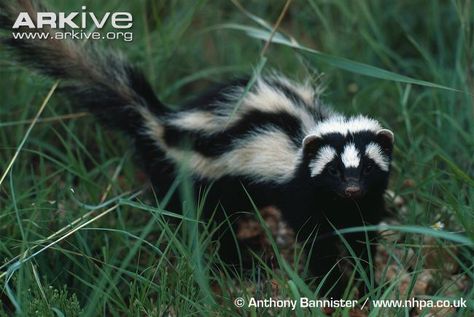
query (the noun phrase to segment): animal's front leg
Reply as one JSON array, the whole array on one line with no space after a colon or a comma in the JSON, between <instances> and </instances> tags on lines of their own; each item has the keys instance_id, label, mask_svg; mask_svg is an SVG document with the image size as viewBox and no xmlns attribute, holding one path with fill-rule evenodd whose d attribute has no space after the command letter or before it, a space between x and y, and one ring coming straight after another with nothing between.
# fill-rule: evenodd
<instances>
[{"instance_id":1,"label":"animal's front leg","mask_svg":"<svg viewBox=\"0 0 474 317\"><path fill-rule=\"evenodd\" d=\"M377 234L374 232L359 233L344 236L352 251L355 258L350 254L351 264L357 272L356 276L358 276L361 281L359 287L359 291L360 295L366 294L370 285L374 286L375 282L373 278L373 266L376 250L376 244Z\"/></svg>"},{"instance_id":2,"label":"animal's front leg","mask_svg":"<svg viewBox=\"0 0 474 317\"><path fill-rule=\"evenodd\" d=\"M311 272L317 279L319 289L319 295L329 298L340 299L347 285L347 280L341 268L339 250L336 239L332 238L330 239L326 239L316 240L313 245L307 243L307 252L309 256L309 263Z\"/></svg>"}]
</instances>

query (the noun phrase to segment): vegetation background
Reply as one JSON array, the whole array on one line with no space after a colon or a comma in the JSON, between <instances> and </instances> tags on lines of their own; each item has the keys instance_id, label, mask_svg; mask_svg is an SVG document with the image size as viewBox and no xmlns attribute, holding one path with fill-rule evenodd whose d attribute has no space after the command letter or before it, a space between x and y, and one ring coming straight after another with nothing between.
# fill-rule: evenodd
<instances>
[{"instance_id":1,"label":"vegetation background","mask_svg":"<svg viewBox=\"0 0 474 317\"><path fill-rule=\"evenodd\" d=\"M400 226L394 229L401 237L391 241L387 267L394 263L409 277L408 281L384 271L379 287L369 286L370 298L410 298L429 258L424 251L428 242L441 263L450 263L456 268L448 273L441 268L432 270L435 277L427 296L436 299L474 298L474 291L468 287L458 294L445 291L462 279L473 280L474 199L474 96L474 7L471 0L435 1L351 1L347 0L249 1L117 1L51 1L47 4L55 11L79 11L82 4L96 14L112 11L130 11L134 17L134 42L102 41L99 46L119 49L144 70L162 99L177 106L211 84L251 72L275 69L299 80L309 76L325 83L324 99L340 112L368 114L380 120L396 134L395 158L390 188L399 198L388 201ZM226 270L216 270L214 264L219 263L214 244L208 239L211 228L196 221L199 208L184 214L190 219L177 226L169 224L171 217L144 187L146 180L135 165L128 141L119 134L104 129L90 116L69 106L67 100L54 93L26 139L27 129L54 83L18 66L4 50L0 48L0 174L4 174L16 151L21 151L0 187L0 315L21 314L28 316L209 316L264 316L323 315L320 310L257 309L235 308L233 301L237 296L267 298L278 293L281 298L314 297L313 290L277 253L278 270L268 267L256 256L253 280L231 278ZM335 315L410 316L410 308L382 310L374 309L362 312L337 309ZM273 39L279 41L264 49L265 42L257 37L267 38L287 3L289 4L278 29ZM469 307L448 313L460 316L473 316L473 302L467 302ZM289 47L288 35L294 38L302 47ZM408 292L400 293L401 283L409 283ZM346 298L354 298L355 294L349 290Z\"/></svg>"}]
</instances>

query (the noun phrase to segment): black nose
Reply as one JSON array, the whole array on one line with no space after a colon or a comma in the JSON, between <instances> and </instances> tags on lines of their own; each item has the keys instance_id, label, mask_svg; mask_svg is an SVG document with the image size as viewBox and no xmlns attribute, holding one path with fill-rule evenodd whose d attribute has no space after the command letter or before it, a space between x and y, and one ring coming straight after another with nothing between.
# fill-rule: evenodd
<instances>
[{"instance_id":1,"label":"black nose","mask_svg":"<svg viewBox=\"0 0 474 317\"><path fill-rule=\"evenodd\" d=\"M360 196L361 194L361 192L360 187L356 186L350 186L345 189L345 193L346 197L351 198L356 198Z\"/></svg>"}]
</instances>

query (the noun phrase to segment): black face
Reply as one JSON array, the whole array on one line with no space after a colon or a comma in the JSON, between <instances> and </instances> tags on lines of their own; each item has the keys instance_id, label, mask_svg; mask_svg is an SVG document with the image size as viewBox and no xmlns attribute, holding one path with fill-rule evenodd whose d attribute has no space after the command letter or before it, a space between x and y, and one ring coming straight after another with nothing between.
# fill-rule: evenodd
<instances>
[{"instance_id":1,"label":"black face","mask_svg":"<svg viewBox=\"0 0 474 317\"><path fill-rule=\"evenodd\" d=\"M369 194L382 194L387 187L393 144L393 134L387 130L382 130L377 133L366 131L346 135L336 134L330 134L313 139L305 145L305 159L308 165L308 171L315 190L332 196L344 199L358 200Z\"/></svg>"},{"instance_id":2,"label":"black face","mask_svg":"<svg viewBox=\"0 0 474 317\"><path fill-rule=\"evenodd\" d=\"M363 157L358 167L346 168L340 158L329 164L327 166L320 175L316 176L314 179L317 184L317 187L322 187L326 190L336 194L342 198L353 199L357 199L363 197L369 192L379 192L385 190L388 179L388 172L383 171L370 159Z\"/></svg>"}]
</instances>

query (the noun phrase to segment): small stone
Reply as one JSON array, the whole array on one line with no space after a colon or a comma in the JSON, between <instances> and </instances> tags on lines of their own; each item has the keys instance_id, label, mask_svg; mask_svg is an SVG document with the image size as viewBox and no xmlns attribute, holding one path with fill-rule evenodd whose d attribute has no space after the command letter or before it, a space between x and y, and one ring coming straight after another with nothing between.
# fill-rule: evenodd
<instances>
[{"instance_id":1,"label":"small stone","mask_svg":"<svg viewBox=\"0 0 474 317\"><path fill-rule=\"evenodd\" d=\"M408 188L414 188L416 186L416 182L412 179L405 179L403 182L403 187Z\"/></svg>"},{"instance_id":2,"label":"small stone","mask_svg":"<svg viewBox=\"0 0 474 317\"><path fill-rule=\"evenodd\" d=\"M355 83L350 83L347 88L348 92L354 94L358 92L359 90L359 86Z\"/></svg>"}]
</instances>

